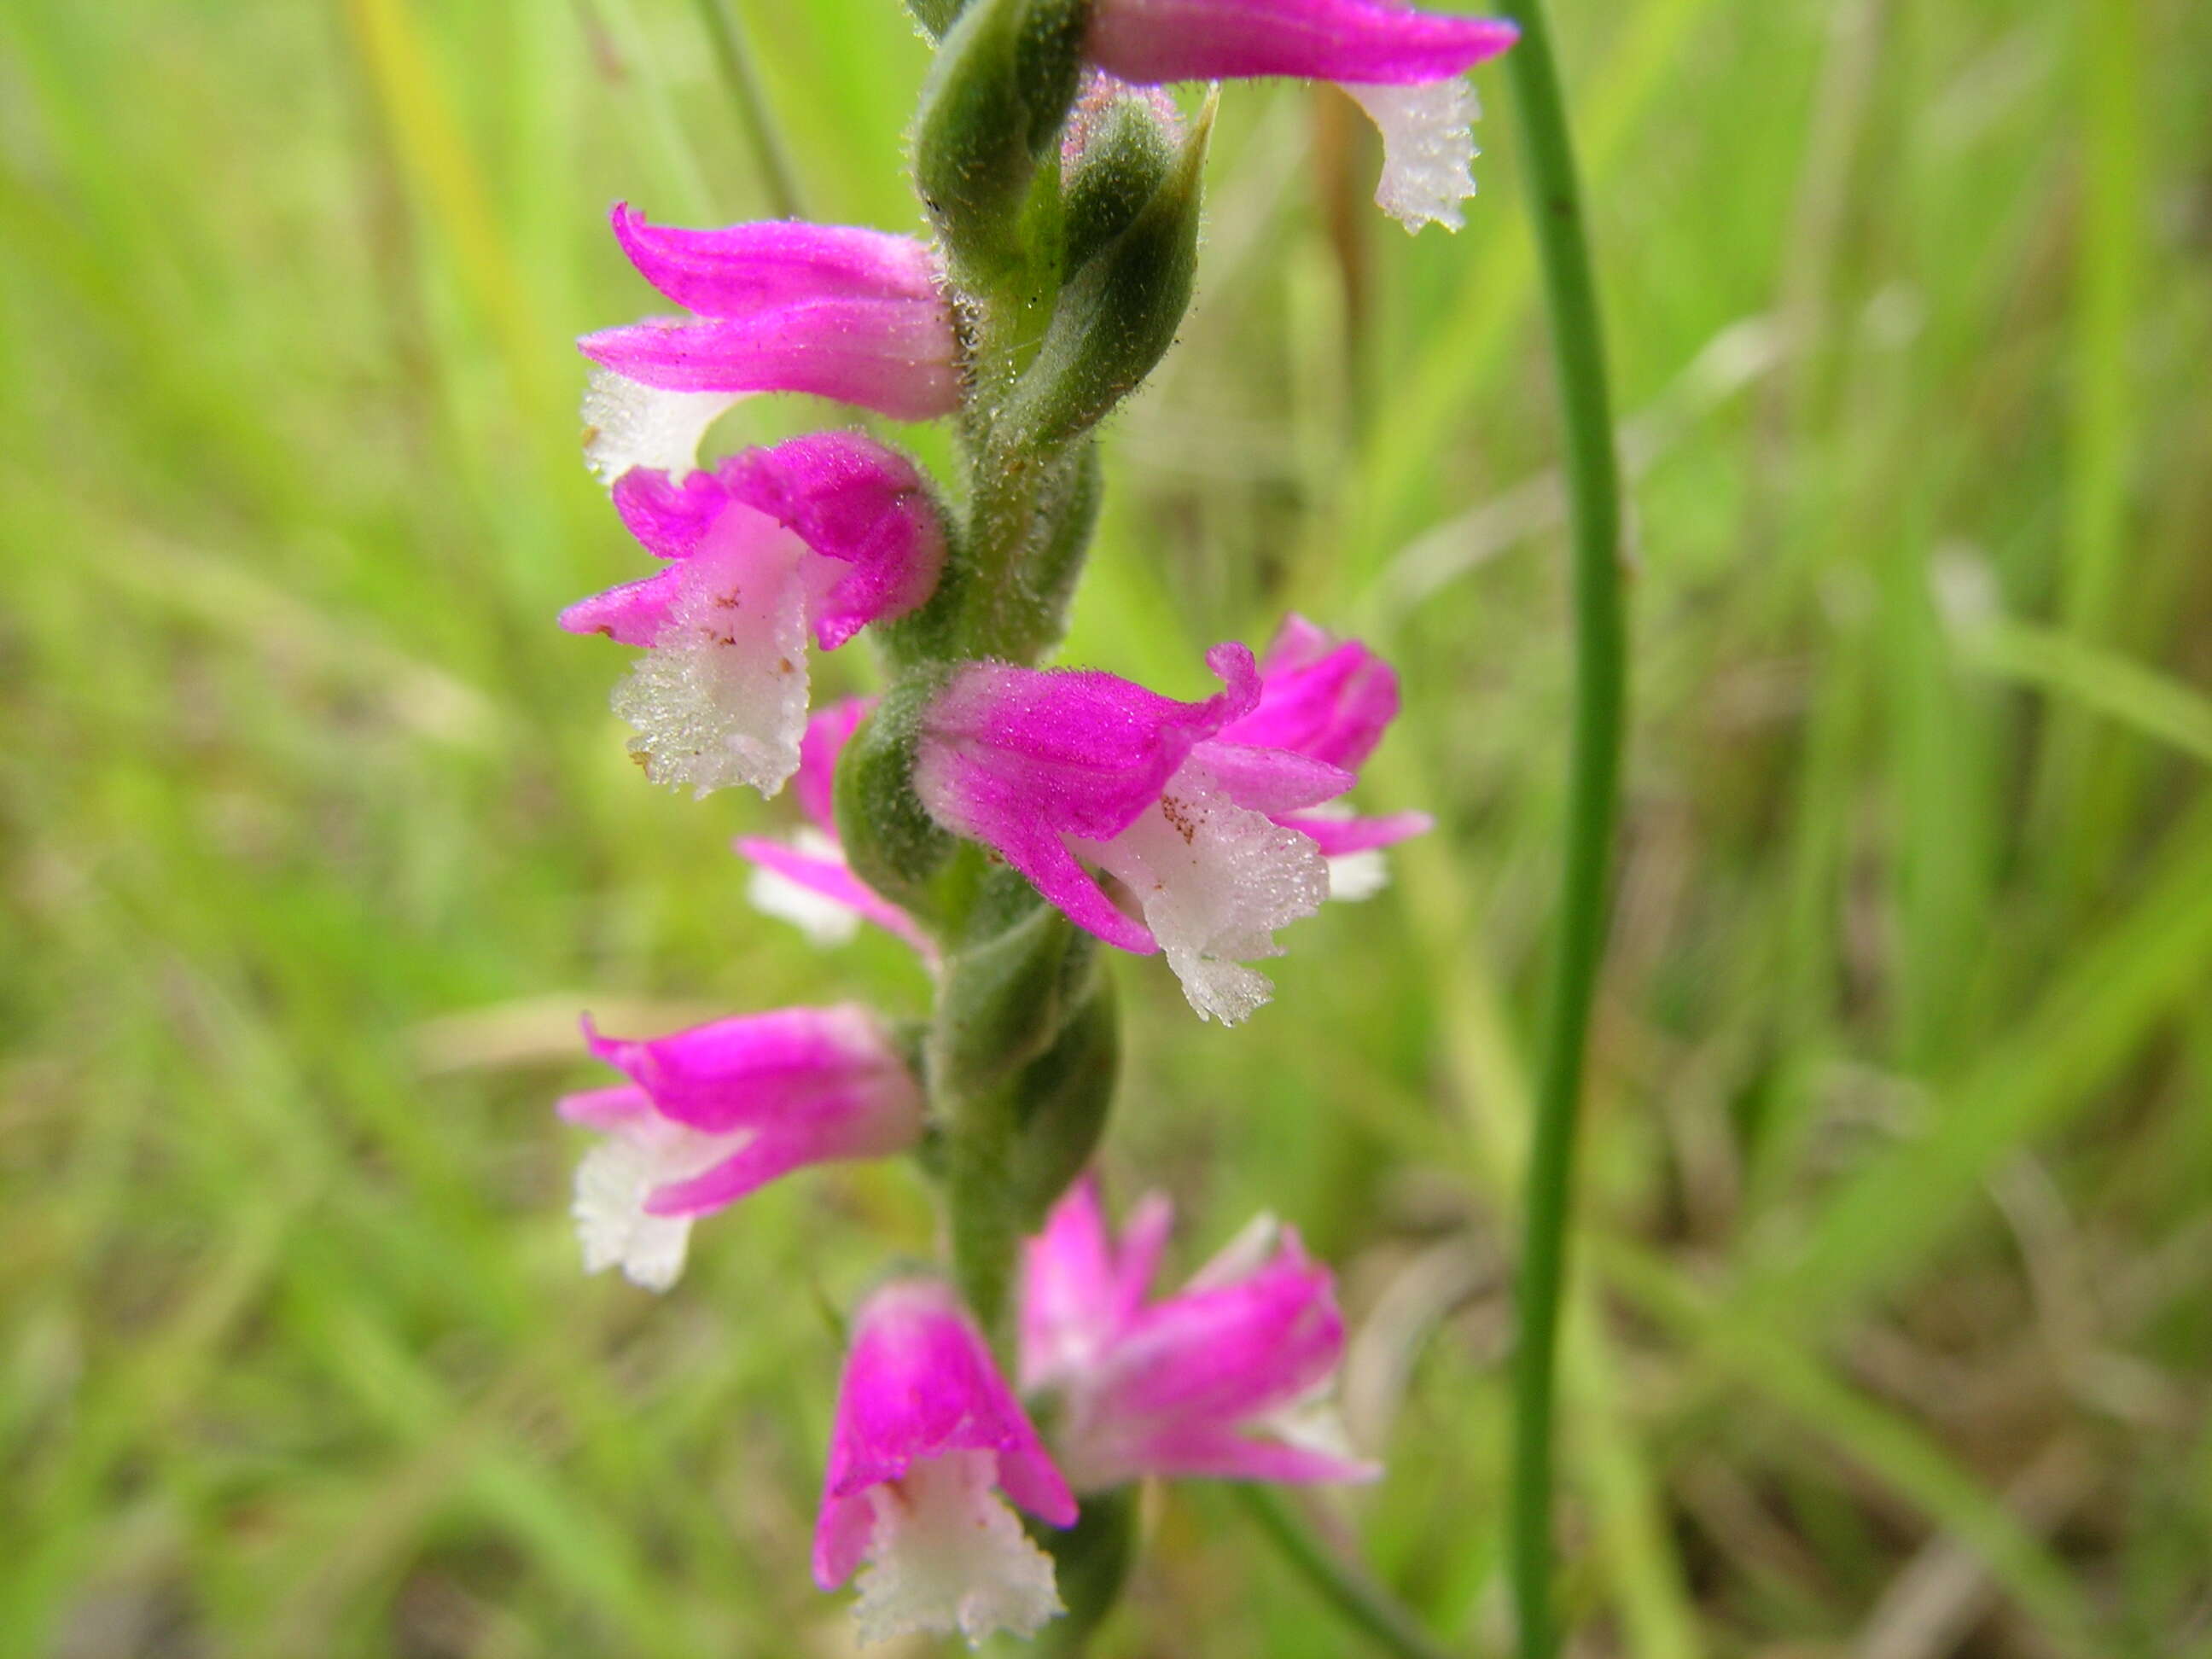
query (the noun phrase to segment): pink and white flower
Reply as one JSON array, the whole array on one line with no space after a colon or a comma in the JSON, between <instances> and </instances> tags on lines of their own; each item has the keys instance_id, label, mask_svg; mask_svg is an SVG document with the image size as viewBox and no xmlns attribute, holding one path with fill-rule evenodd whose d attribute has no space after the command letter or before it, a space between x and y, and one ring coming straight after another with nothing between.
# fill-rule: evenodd
<instances>
[{"instance_id":1,"label":"pink and white flower","mask_svg":"<svg viewBox=\"0 0 2212 1659\"><path fill-rule=\"evenodd\" d=\"M853 938L863 921L873 922L904 940L927 958L934 958L934 946L906 912L883 898L855 875L844 857L834 815L834 781L837 759L853 732L875 706L873 698L851 698L833 704L812 715L800 740L799 766L793 787L805 822L791 842L763 837L738 837L734 848L756 866L748 894L757 908L791 921L818 945L840 945Z\"/></svg>"},{"instance_id":2,"label":"pink and white flower","mask_svg":"<svg viewBox=\"0 0 2212 1659\"><path fill-rule=\"evenodd\" d=\"M1235 1024L1266 1001L1273 986L1244 961L1281 954L1273 931L1317 909L1328 893L1328 872L1314 841L1275 819L1332 799L1352 786L1351 772L1291 750L1224 740L1224 729L1256 709L1262 693L1257 666L1246 647L1224 643L1207 653L1207 665L1227 689L1200 702L1180 703L1100 670L1031 669L986 661L962 668L922 714L913 781L922 804L946 827L994 848L1078 925L1115 946L1140 953L1164 951L1200 1015ZM1142 919L1125 913L1098 884L1085 864L1115 876Z\"/></svg>"},{"instance_id":3,"label":"pink and white flower","mask_svg":"<svg viewBox=\"0 0 2212 1659\"><path fill-rule=\"evenodd\" d=\"M1356 774L1368 759L1399 711L1397 677L1387 663L1358 640L1339 640L1296 612L1285 618L1260 665L1261 688L1257 707L1222 730L1220 739L1258 747L1285 749ZM1336 802L1310 811L1283 815L1277 821L1309 836L1328 860L1330 897L1347 901L1370 897L1388 882L1381 849L1431 829L1434 821L1425 812L1409 811L1376 817L1356 816Z\"/></svg>"},{"instance_id":4,"label":"pink and white flower","mask_svg":"<svg viewBox=\"0 0 2212 1659\"><path fill-rule=\"evenodd\" d=\"M1085 46L1090 60L1124 81L1138 83L1283 76L1333 81L1360 103L1382 134L1386 155L1376 202L1413 232L1432 222L1456 229L1464 222L1458 202L1474 193L1472 122L1479 112L1472 89L1461 77L1468 69L1509 49L1519 34L1510 21L1426 13L1399 0L1095 0Z\"/></svg>"},{"instance_id":5,"label":"pink and white flower","mask_svg":"<svg viewBox=\"0 0 2212 1659\"><path fill-rule=\"evenodd\" d=\"M602 1036L586 1018L585 1035L592 1054L629 1078L624 1085L568 1095L556 1104L561 1116L606 1135L579 1164L573 1209L588 1273L615 1266L642 1288L665 1291L682 1273L692 1220L733 1203L767 1182L811 1163L890 1155L913 1146L923 1130L922 1095L905 1060L872 1014L855 1005L794 1009L727 1018L644 1042Z\"/></svg>"},{"instance_id":6,"label":"pink and white flower","mask_svg":"<svg viewBox=\"0 0 2212 1659\"><path fill-rule=\"evenodd\" d=\"M634 466L680 473L696 466L697 447L710 424L745 395L765 392L808 392L911 421L951 413L960 396L954 330L933 254L915 239L856 228L769 221L704 231L652 225L623 203L611 214L616 239L646 280L691 315L654 319L583 336L578 348L599 367L584 400L586 465L611 487Z\"/></svg>"},{"instance_id":7,"label":"pink and white flower","mask_svg":"<svg viewBox=\"0 0 2212 1659\"><path fill-rule=\"evenodd\" d=\"M668 562L659 573L582 600L562 613L560 625L574 633L601 633L647 651L613 696L613 708L637 732L631 746L654 781L691 786L697 795L739 783L773 795L798 769L808 705L807 635L832 650L867 623L904 615L932 593L945 558L943 526L920 473L906 458L858 432L817 433L728 458L714 470L683 476L634 468L615 483L614 500L627 526L648 550Z\"/></svg>"},{"instance_id":8,"label":"pink and white flower","mask_svg":"<svg viewBox=\"0 0 2212 1659\"><path fill-rule=\"evenodd\" d=\"M1175 1295L1152 1301L1148 1291L1173 1220L1169 1204L1157 1194L1139 1202L1117 1243L1108 1230L1094 1176L1085 1176L1056 1206L1043 1231L1024 1246L1020 1336L1022 1387L1054 1399L1054 1447L1076 1491L1096 1492L1150 1475L1295 1482L1354 1481L1375 1479L1379 1467L1350 1454L1328 1397L1344 1349L1345 1329L1328 1270L1307 1256L1295 1231L1263 1215Z\"/></svg>"},{"instance_id":9,"label":"pink and white flower","mask_svg":"<svg viewBox=\"0 0 2212 1659\"><path fill-rule=\"evenodd\" d=\"M1078 1514L1073 1495L996 1367L981 1333L946 1287L932 1279L898 1280L875 1292L858 1314L840 1389L813 1552L814 1579L830 1590L860 1571L854 1616L864 1643L909 1632L960 1632L974 1645L998 1630L1028 1638L1061 1611L1050 1558L1026 1536L1008 1501L1052 1526L1070 1526Z\"/></svg>"}]
</instances>

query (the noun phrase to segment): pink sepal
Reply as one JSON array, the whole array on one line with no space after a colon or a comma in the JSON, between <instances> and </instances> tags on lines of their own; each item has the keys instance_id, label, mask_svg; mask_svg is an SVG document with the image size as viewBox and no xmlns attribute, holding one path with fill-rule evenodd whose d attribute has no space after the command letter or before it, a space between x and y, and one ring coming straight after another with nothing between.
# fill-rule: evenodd
<instances>
[{"instance_id":1,"label":"pink sepal","mask_svg":"<svg viewBox=\"0 0 2212 1659\"><path fill-rule=\"evenodd\" d=\"M1379 1479L1382 1468L1376 1462L1326 1449L1243 1434L1236 1430L1208 1429L1156 1435L1142 1443L1142 1473L1161 1478L1210 1479L1291 1484L1358 1483Z\"/></svg>"},{"instance_id":2,"label":"pink sepal","mask_svg":"<svg viewBox=\"0 0 2212 1659\"><path fill-rule=\"evenodd\" d=\"M1085 1172L1054 1208L1042 1231L1024 1243L1020 1328L1020 1377L1025 1391L1050 1387L1091 1364L1127 1331L1146 1296L1172 1225L1172 1207L1163 1194L1147 1194L1134 1209L1117 1247L1107 1226L1095 1172Z\"/></svg>"},{"instance_id":3,"label":"pink sepal","mask_svg":"<svg viewBox=\"0 0 2212 1659\"><path fill-rule=\"evenodd\" d=\"M1387 663L1358 640L1339 641L1300 615L1287 616L1260 665L1261 690L1257 707L1220 733L1220 741L1288 750L1355 773L1372 752L1400 709L1398 678Z\"/></svg>"},{"instance_id":4,"label":"pink sepal","mask_svg":"<svg viewBox=\"0 0 2212 1659\"><path fill-rule=\"evenodd\" d=\"M1325 858L1334 858L1390 846L1431 830L1435 822L1430 815L1418 811L1373 817L1330 817L1317 815L1288 814L1279 817L1277 822L1310 838Z\"/></svg>"},{"instance_id":5,"label":"pink sepal","mask_svg":"<svg viewBox=\"0 0 2212 1659\"><path fill-rule=\"evenodd\" d=\"M602 1036L586 1015L582 1028L593 1056L626 1074L647 1095L659 1115L708 1133L726 1133L769 1122L827 1124L867 1111L880 1095L893 1108L912 1103L915 1085L900 1055L866 1009L850 1004L820 1008L801 1007L726 1018L646 1041Z\"/></svg>"},{"instance_id":6,"label":"pink sepal","mask_svg":"<svg viewBox=\"0 0 2212 1659\"><path fill-rule=\"evenodd\" d=\"M822 298L935 298L939 285L936 260L927 246L915 239L863 228L785 221L758 222L713 229L692 229L653 225L624 202L613 208L611 217L616 239L641 274L668 299L702 315L732 316Z\"/></svg>"},{"instance_id":7,"label":"pink sepal","mask_svg":"<svg viewBox=\"0 0 2212 1659\"><path fill-rule=\"evenodd\" d=\"M859 878L840 856L811 854L786 843L762 837L738 837L732 842L735 850L751 862L854 913L895 934L926 957L934 959L937 948L904 911L887 902Z\"/></svg>"},{"instance_id":8,"label":"pink sepal","mask_svg":"<svg viewBox=\"0 0 2212 1659\"><path fill-rule=\"evenodd\" d=\"M560 612L556 622L562 629L579 635L603 634L622 644L642 647L650 647L667 623L680 590L684 571L680 565L639 580L620 585L574 603Z\"/></svg>"},{"instance_id":9,"label":"pink sepal","mask_svg":"<svg viewBox=\"0 0 2212 1659\"><path fill-rule=\"evenodd\" d=\"M1077 1517L1075 1501L1028 1419L999 1374L982 1336L948 1289L933 1279L896 1281L876 1292L860 1311L840 1387L811 1565L817 1583L831 1589L852 1574L866 1553L873 1522L868 1488L900 1479L919 1461L961 1449L996 1453L997 1483L1010 1500L1049 1524L1066 1527Z\"/></svg>"},{"instance_id":10,"label":"pink sepal","mask_svg":"<svg viewBox=\"0 0 2212 1659\"><path fill-rule=\"evenodd\" d=\"M878 700L870 696L843 699L813 714L800 744L800 764L792 787L803 813L817 830L832 842L838 840L834 799L836 767L842 752L860 724L873 711Z\"/></svg>"},{"instance_id":11,"label":"pink sepal","mask_svg":"<svg viewBox=\"0 0 2212 1659\"><path fill-rule=\"evenodd\" d=\"M1059 1402L1057 1443L1069 1475L1081 1491L1100 1489L1150 1474L1293 1480L1371 1479L1376 1467L1302 1432L1297 1413L1325 1393L1344 1351L1345 1330L1328 1269L1310 1260L1291 1229L1258 1235L1264 1255L1234 1247L1179 1294L1145 1301L1170 1219L1164 1200L1151 1197L1139 1205L1117 1246L1107 1227L1095 1182L1086 1176L1059 1201L1042 1231L1024 1246L1020 1325L1024 1386L1054 1392Z\"/></svg>"},{"instance_id":12,"label":"pink sepal","mask_svg":"<svg viewBox=\"0 0 2212 1659\"><path fill-rule=\"evenodd\" d=\"M1273 816L1319 805L1346 792L1357 781L1352 772L1285 748L1261 747L1216 738L1202 744L1205 765L1237 805Z\"/></svg>"},{"instance_id":13,"label":"pink sepal","mask_svg":"<svg viewBox=\"0 0 2212 1659\"><path fill-rule=\"evenodd\" d=\"M565 1121L604 1132L612 1132L641 1123L655 1116L650 1098L641 1089L629 1084L571 1093L556 1101L556 1113Z\"/></svg>"},{"instance_id":14,"label":"pink sepal","mask_svg":"<svg viewBox=\"0 0 2212 1659\"><path fill-rule=\"evenodd\" d=\"M1365 84L1418 85L1446 79L1507 50L1519 36L1510 21L1428 13L1395 0L1096 0L1085 42L1090 61L1126 81L1139 83L1285 76Z\"/></svg>"},{"instance_id":15,"label":"pink sepal","mask_svg":"<svg viewBox=\"0 0 2212 1659\"><path fill-rule=\"evenodd\" d=\"M647 320L587 334L577 341L583 356L627 380L665 391L727 392L792 392L830 398L904 420L924 420L950 413L958 405L959 385L950 315L935 300L828 299L810 301L746 316Z\"/></svg>"}]
</instances>

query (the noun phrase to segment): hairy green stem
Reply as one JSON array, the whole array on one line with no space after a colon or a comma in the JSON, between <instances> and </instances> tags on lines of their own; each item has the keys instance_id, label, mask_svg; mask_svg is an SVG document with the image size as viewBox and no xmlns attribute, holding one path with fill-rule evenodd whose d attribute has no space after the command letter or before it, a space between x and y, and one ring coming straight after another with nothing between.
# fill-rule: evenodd
<instances>
[{"instance_id":1,"label":"hairy green stem","mask_svg":"<svg viewBox=\"0 0 2212 1659\"><path fill-rule=\"evenodd\" d=\"M779 218L805 217L795 173L775 130L764 91L745 43L740 21L731 13L729 0L696 0L696 7L748 137L754 148L770 200Z\"/></svg>"},{"instance_id":2,"label":"hairy green stem","mask_svg":"<svg viewBox=\"0 0 2212 1659\"><path fill-rule=\"evenodd\" d=\"M1522 1659L1552 1659L1559 1646L1552 1593L1553 1449L1558 1339L1579 1106L1590 1015L1607 927L1609 867L1616 812L1626 678L1626 645L1620 567L1619 487L1601 326L1579 187L1558 70L1541 0L1507 0L1522 37L1506 59L1513 80L1532 217L1543 271L1565 439L1565 473L1571 508L1576 693L1567 828L1553 980L1540 1060L1527 1183L1519 1285L1510 1509L1510 1568Z\"/></svg>"},{"instance_id":3,"label":"hairy green stem","mask_svg":"<svg viewBox=\"0 0 2212 1659\"><path fill-rule=\"evenodd\" d=\"M1261 1530L1288 1562L1346 1622L1369 1638L1377 1647L1402 1659L1451 1659L1451 1655L1422 1628L1412 1613L1357 1565L1316 1539L1285 1497L1272 1486L1242 1483L1230 1488Z\"/></svg>"}]
</instances>

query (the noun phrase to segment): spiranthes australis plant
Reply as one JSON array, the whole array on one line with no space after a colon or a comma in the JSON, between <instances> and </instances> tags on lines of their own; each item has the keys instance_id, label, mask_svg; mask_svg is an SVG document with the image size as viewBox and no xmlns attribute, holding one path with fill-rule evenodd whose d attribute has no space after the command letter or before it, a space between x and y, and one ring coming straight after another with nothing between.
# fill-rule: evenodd
<instances>
[{"instance_id":1,"label":"spiranthes australis plant","mask_svg":"<svg viewBox=\"0 0 2212 1659\"><path fill-rule=\"evenodd\" d=\"M675 229L617 205L611 222L622 251L679 312L586 336L586 460L656 568L564 611L560 623L639 652L613 698L648 778L695 791L795 787L806 824L793 840L743 839L757 904L830 941L871 922L912 945L934 988L928 1019L900 1024L854 1005L744 1013L647 1041L586 1033L623 1082L565 1097L561 1114L601 1135L578 1168L574 1210L586 1263L663 1291L680 1275L692 1223L809 1163L910 1153L941 1194L945 1261L887 1278L852 1314L811 1565L825 1590L854 1581L860 1634L1036 1632L1065 1612L1086 1630L1111 1603L1128 1550L1127 1487L1148 1477L1356 1482L1377 1471L1344 1444L1328 1402L1345 1338L1331 1276L1288 1229L1262 1219L1174 1295L1152 1285L1171 1218L1163 1200L1141 1200L1116 1234L1089 1165L1106 1122L1118 1055L1111 984L1098 947L1164 957L1200 1019L1243 1021L1272 994L1255 962L1326 901L1372 892L1383 848L1429 827L1419 811L1361 814L1345 800L1399 706L1395 676L1371 650L1292 615L1261 653L1230 641L1205 653L1218 691L1181 702L1097 666L1038 666L1060 640L1099 507L1094 433L1168 349L1191 295L1212 100L1187 120L1160 86L1264 76L1328 79L1356 97L1383 135L1380 204L1409 228L1462 222L1475 103L1464 72L1515 43L1514 22L1433 14L1383 0L908 0L937 49L914 126L913 171L928 235L785 222ZM802 391L902 420L951 422L959 471L935 482L898 450L855 431L822 432L700 465L707 428L745 396ZM867 629L884 669L879 696L813 708L809 649L835 650Z\"/></svg>"}]
</instances>

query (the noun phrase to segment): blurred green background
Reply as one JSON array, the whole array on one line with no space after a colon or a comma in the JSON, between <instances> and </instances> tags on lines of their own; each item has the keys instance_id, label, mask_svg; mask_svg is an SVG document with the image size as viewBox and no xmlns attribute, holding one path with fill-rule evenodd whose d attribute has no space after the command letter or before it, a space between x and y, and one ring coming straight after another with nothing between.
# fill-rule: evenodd
<instances>
[{"instance_id":1,"label":"blurred green background","mask_svg":"<svg viewBox=\"0 0 2212 1659\"><path fill-rule=\"evenodd\" d=\"M926 986L886 939L823 956L747 907L730 836L789 821L789 804L657 793L629 763L605 700L626 653L552 629L556 608L641 566L576 455L577 333L655 308L604 231L611 201L701 224L772 211L758 159L690 0L12 1L0 10L0 1654L34 1656L773 1656L842 1652L846 1620L804 1571L836 1350L826 1317L894 1250L928 1248L927 1197L901 1167L809 1173L700 1228L690 1276L664 1300L580 1273L564 1206L579 1140L546 1108L578 1082L577 1009L621 1030L852 993L909 1012ZM1584 1656L2212 1654L2212 15L2196 2L1565 0L1559 24L1594 207L1635 508L1637 700L1618 919L1598 1029L1566 1374L1567 1588ZM1111 501L1067 654L1190 695L1205 642L1264 638L1285 605L1365 635L1401 665L1407 709L1363 798L1437 813L1386 894L1294 929L1275 1005L1234 1032L1197 1024L1158 963L1123 964L1133 1050L1109 1166L1121 1196L1158 1182L1182 1200L1182 1267L1267 1205L1340 1265L1356 1327L1346 1410L1389 1477L1312 1510L1462 1651L1500 1652L1506 1252L1559 822L1566 688L1553 402L1502 77L1486 71L1488 154L1467 232L1409 240L1368 206L1372 139L1333 92L1228 89L1198 303L1163 374L1109 435ZM927 54L891 0L735 4L811 216L914 229L900 137ZM1358 1651L1218 1489L1154 1493L1145 1562L1102 1653L1318 1656ZM848 416L768 399L724 424L732 444ZM862 647L817 664L825 691L868 684Z\"/></svg>"}]
</instances>

